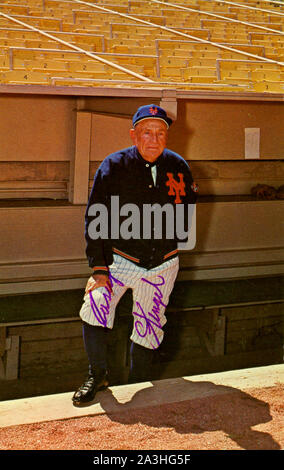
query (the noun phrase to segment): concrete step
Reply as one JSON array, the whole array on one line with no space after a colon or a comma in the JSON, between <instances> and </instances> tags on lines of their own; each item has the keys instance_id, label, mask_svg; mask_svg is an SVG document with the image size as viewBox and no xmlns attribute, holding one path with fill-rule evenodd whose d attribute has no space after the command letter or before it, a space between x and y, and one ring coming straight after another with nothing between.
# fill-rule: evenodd
<instances>
[{"instance_id":1,"label":"concrete step","mask_svg":"<svg viewBox=\"0 0 284 470\"><path fill-rule=\"evenodd\" d=\"M0 403L0 427L27 424L89 416L114 413L146 407L173 403L220 394L229 393L251 389L271 387L284 383L284 363L276 365L229 371L209 374L199 375L126 385L114 386L97 394L93 402L80 407L74 407L71 399L74 392L4 401Z\"/></svg>"}]
</instances>

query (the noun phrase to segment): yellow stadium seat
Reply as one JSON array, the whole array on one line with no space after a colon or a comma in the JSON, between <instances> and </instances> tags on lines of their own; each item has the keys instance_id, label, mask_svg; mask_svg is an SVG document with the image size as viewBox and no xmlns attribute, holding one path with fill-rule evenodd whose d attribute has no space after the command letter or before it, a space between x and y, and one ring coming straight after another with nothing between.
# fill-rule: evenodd
<instances>
[{"instance_id":1,"label":"yellow stadium seat","mask_svg":"<svg viewBox=\"0 0 284 470\"><path fill-rule=\"evenodd\" d=\"M184 68L183 75L185 80L188 80L189 78L202 77L209 77L211 80L216 78L216 69L214 68L209 69L208 67L199 67L195 66L193 67L189 67L185 69Z\"/></svg>"},{"instance_id":2,"label":"yellow stadium seat","mask_svg":"<svg viewBox=\"0 0 284 470\"><path fill-rule=\"evenodd\" d=\"M1 73L1 81L2 83L11 84L47 84L49 83L49 79L46 74L40 72L20 71L9 71Z\"/></svg>"},{"instance_id":3,"label":"yellow stadium seat","mask_svg":"<svg viewBox=\"0 0 284 470\"><path fill-rule=\"evenodd\" d=\"M280 93L284 93L284 86L283 82L263 81L258 81L253 84L253 87L254 91L259 92L267 92Z\"/></svg>"},{"instance_id":4,"label":"yellow stadium seat","mask_svg":"<svg viewBox=\"0 0 284 470\"><path fill-rule=\"evenodd\" d=\"M196 66L207 67L211 68L216 67L216 58L209 58L199 57L201 58L196 57L192 58L190 57L187 61L188 66L191 67Z\"/></svg>"},{"instance_id":5,"label":"yellow stadium seat","mask_svg":"<svg viewBox=\"0 0 284 470\"><path fill-rule=\"evenodd\" d=\"M276 71L267 69L265 70L256 70L251 72L251 77L253 81L267 81L276 82L281 80L281 75L280 71Z\"/></svg>"},{"instance_id":6,"label":"yellow stadium seat","mask_svg":"<svg viewBox=\"0 0 284 470\"><path fill-rule=\"evenodd\" d=\"M179 68L175 67L161 67L160 70L160 77L161 79L166 78L171 78L175 77L178 79L182 78L181 77L181 73Z\"/></svg>"},{"instance_id":7,"label":"yellow stadium seat","mask_svg":"<svg viewBox=\"0 0 284 470\"><path fill-rule=\"evenodd\" d=\"M185 67L187 64L188 59L179 57L171 56L161 56L159 60L161 68L162 67L173 67L178 68Z\"/></svg>"},{"instance_id":8,"label":"yellow stadium seat","mask_svg":"<svg viewBox=\"0 0 284 470\"><path fill-rule=\"evenodd\" d=\"M32 0L20 2L13 0L1 2L1 10L26 23L54 35L54 39L49 39L39 32L32 31L0 15L0 66L2 71L1 80L11 83L30 83L50 84L54 73L59 85L67 82L71 86L81 86L89 80L90 86L98 86L96 80L123 80L133 82L133 76L105 64L84 54L76 53L68 44L76 46L84 51L93 53L125 68L155 80L167 83L170 88L183 86L187 90L191 83L192 89L204 89L225 90L237 91L242 89L267 92L280 92L283 80L283 67L261 61L263 56L279 62L284 61L284 50L283 35L257 29L244 24L232 22L230 18L249 22L282 32L279 15L273 15L273 9L279 13L280 8L270 4L269 22L265 12L241 8L237 5L197 0L186 5L196 11L184 11L171 5L160 5L138 0L118 2L111 0L100 0L92 5L74 4L61 0ZM122 16L97 9L96 5L116 10L153 23L157 27L151 27ZM164 25L177 31L193 36L196 40L159 28ZM200 10L227 16L225 20L217 17L204 15ZM259 61L239 53L238 51L259 56ZM218 44L202 43L200 39L208 39ZM232 49L227 51L221 44ZM267 8L267 4L263 3L263 9ZM66 41L65 45L58 40ZM122 83L116 86L127 86Z\"/></svg>"},{"instance_id":9,"label":"yellow stadium seat","mask_svg":"<svg viewBox=\"0 0 284 470\"><path fill-rule=\"evenodd\" d=\"M7 54L0 54L0 70L9 70L9 58Z\"/></svg>"}]
</instances>

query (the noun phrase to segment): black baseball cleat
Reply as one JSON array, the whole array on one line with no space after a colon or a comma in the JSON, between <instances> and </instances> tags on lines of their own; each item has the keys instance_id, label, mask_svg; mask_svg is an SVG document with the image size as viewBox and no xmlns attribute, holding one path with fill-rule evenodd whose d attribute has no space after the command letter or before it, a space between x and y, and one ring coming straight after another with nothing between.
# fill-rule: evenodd
<instances>
[{"instance_id":1,"label":"black baseball cleat","mask_svg":"<svg viewBox=\"0 0 284 470\"><path fill-rule=\"evenodd\" d=\"M108 374L107 370L103 369L94 369L89 375L86 380L78 389L73 395L72 400L74 405L78 405L92 401L94 398L96 393L103 390L107 388L109 384L108 378Z\"/></svg>"}]
</instances>

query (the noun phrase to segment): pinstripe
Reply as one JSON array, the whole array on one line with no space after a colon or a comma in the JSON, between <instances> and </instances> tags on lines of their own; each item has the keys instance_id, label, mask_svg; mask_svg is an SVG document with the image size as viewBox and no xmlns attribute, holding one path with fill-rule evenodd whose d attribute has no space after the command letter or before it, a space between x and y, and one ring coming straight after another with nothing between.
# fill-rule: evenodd
<instances>
[{"instance_id":1,"label":"pinstripe","mask_svg":"<svg viewBox=\"0 0 284 470\"><path fill-rule=\"evenodd\" d=\"M133 341L145 347L152 348L157 348L162 341L164 334L162 328L166 322L165 311L167 307L163 306L168 304L170 294L172 290L178 271L178 259L175 258L147 272L147 274L142 277L151 282L160 284L164 279L164 284L157 287L162 294L162 304L159 305L159 309L155 303L155 288L144 282L140 282L134 294L134 307L133 312L137 311L137 305L139 308L141 313L140 304L142 307L146 318L152 321L151 324L152 333L148 332L148 334L141 337L141 320L134 315L134 323L131 338ZM144 319L144 333L145 333L148 320Z\"/></svg>"},{"instance_id":2,"label":"pinstripe","mask_svg":"<svg viewBox=\"0 0 284 470\"><path fill-rule=\"evenodd\" d=\"M165 312L174 284L177 275L179 263L177 257L167 261L160 265L150 270L141 267L127 259L117 254L114 254L114 262L109 267L110 274L114 279L118 280L121 285L113 281L113 294L110 300L106 295L106 288L102 287L96 289L92 291L92 296L98 311L107 312L105 325L100 319L100 315L95 315L91 303L89 294L84 296L84 301L80 313L82 320L92 325L113 328L116 307L119 301L128 288L133 289L133 327L130 340L142 346L151 349L157 349L163 340L164 333L162 329L166 322Z\"/></svg>"}]
</instances>

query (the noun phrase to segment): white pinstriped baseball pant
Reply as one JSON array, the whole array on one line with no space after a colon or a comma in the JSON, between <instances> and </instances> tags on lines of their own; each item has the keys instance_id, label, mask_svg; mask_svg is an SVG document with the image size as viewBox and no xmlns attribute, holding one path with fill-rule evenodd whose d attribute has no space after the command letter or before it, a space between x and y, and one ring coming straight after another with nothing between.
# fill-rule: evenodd
<instances>
[{"instance_id":1,"label":"white pinstriped baseball pant","mask_svg":"<svg viewBox=\"0 0 284 470\"><path fill-rule=\"evenodd\" d=\"M130 339L135 343L149 349L157 349L161 343L164 335L163 328L166 322L165 312L177 275L179 267L179 261L178 257L171 259L152 269L148 270L139 266L119 255L114 254L114 261L109 267L110 278L113 292L112 296L106 287L100 287L85 295L83 304L80 311L80 316L83 321L94 326L100 326L112 329L114 322L116 306L127 289L131 288L133 292L133 327Z\"/></svg>"}]
</instances>

